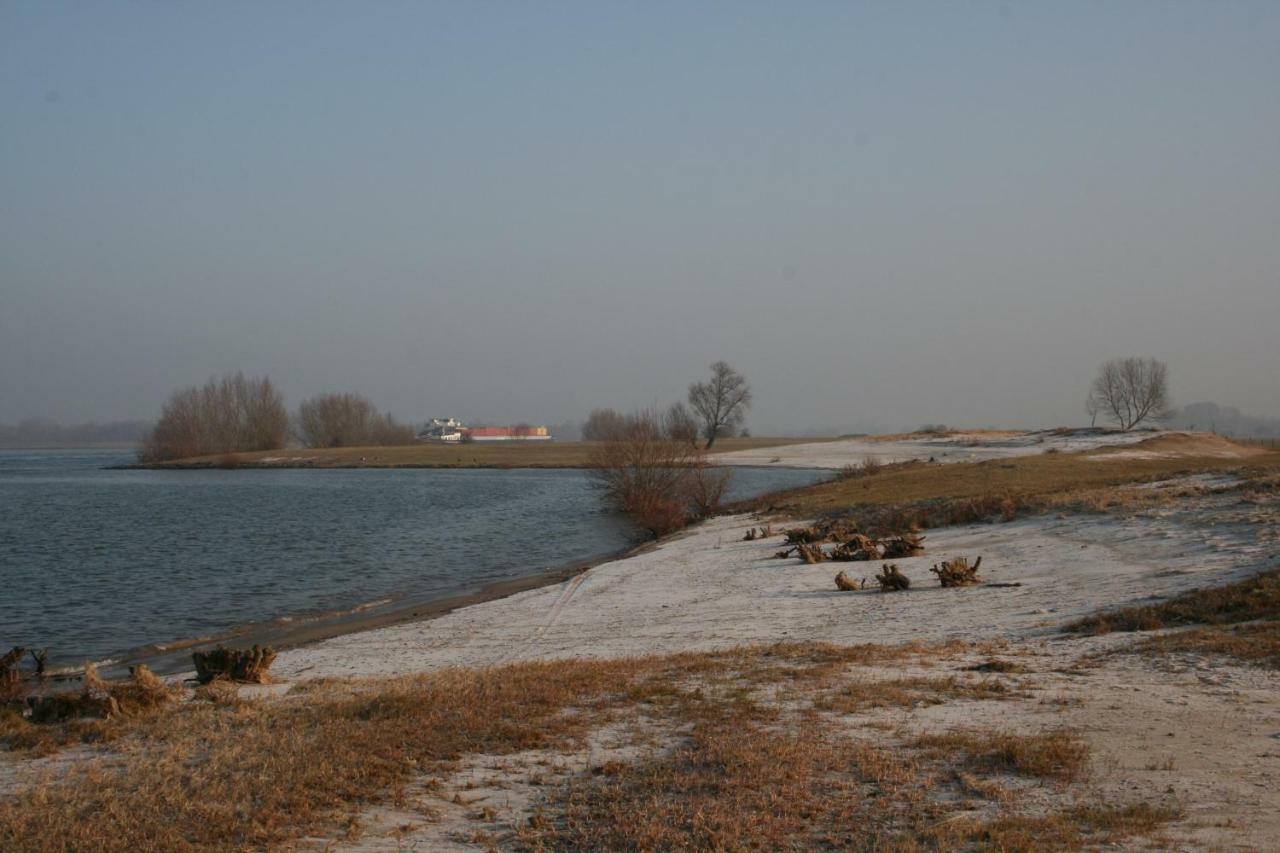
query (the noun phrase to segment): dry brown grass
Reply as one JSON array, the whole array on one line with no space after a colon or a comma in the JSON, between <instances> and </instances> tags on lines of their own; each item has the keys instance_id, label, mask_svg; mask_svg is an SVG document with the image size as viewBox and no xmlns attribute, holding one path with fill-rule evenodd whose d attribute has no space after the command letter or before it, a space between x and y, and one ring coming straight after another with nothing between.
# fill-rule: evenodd
<instances>
[{"instance_id":1,"label":"dry brown grass","mask_svg":"<svg viewBox=\"0 0 1280 853\"><path fill-rule=\"evenodd\" d=\"M1065 782L1077 781L1086 773L1089 753L1088 746L1077 734L1066 731L1050 731L1028 735L1003 732L969 731L953 731L944 733L920 735L911 744L934 758L959 759L962 766L973 771L985 773L1006 773Z\"/></svg>"},{"instance_id":2,"label":"dry brown grass","mask_svg":"<svg viewBox=\"0 0 1280 853\"><path fill-rule=\"evenodd\" d=\"M1132 607L1091 616L1067 625L1064 630L1086 634L1101 634L1117 631L1149 631L1198 625L1208 626L1147 639L1137 646L1136 650L1149 653L1189 652L1227 657L1267 668L1280 669L1280 569L1273 569L1232 584L1194 590L1157 604Z\"/></svg>"},{"instance_id":3,"label":"dry brown grass","mask_svg":"<svg viewBox=\"0 0 1280 853\"><path fill-rule=\"evenodd\" d=\"M1117 631L1145 631L1199 624L1219 625L1280 618L1280 569L1263 572L1236 583L1193 590L1157 604L1132 607L1100 614L1076 621L1066 626L1065 630L1078 633L1101 634Z\"/></svg>"},{"instance_id":4,"label":"dry brown grass","mask_svg":"<svg viewBox=\"0 0 1280 853\"><path fill-rule=\"evenodd\" d=\"M860 679L856 691L841 691L860 666L892 664L923 666L950 652L974 652L973 646L901 647L783 644L718 652L620 660L524 663L483 670L452 670L396 680L308 683L280 700L240 701L226 696L171 706L132 721L98 759L76 762L0 801L0 850L254 849L290 846L303 836L359 835L362 813L376 804L399 802L410 784L446 774L468 756L500 756L531 750L580 750L591 732L616 721L642 719L667 736L634 761L613 761L556 789L511 840L533 848L630 848L766 849L829 846L908 850L980 843L986 838L1016 838L1016 800L1005 795L998 778L1009 771L1063 781L1078 743L1059 733L969 735L952 743L940 735L913 745L883 733L861 738L847 714L867 708L877 690L903 708L926 702L1010 697L997 679L932 678ZM1053 818L1069 848L1093 837L1099 822L1064 813ZM986 799L992 820L956 821L957 793ZM824 695L833 714L812 710Z\"/></svg>"},{"instance_id":5,"label":"dry brown grass","mask_svg":"<svg viewBox=\"0 0 1280 853\"><path fill-rule=\"evenodd\" d=\"M874 475L835 480L738 503L730 508L786 518L841 517L869 534L882 534L973 522L1011 520L1024 514L1048 511L1100 511L1139 506L1172 499L1164 490L1141 490L1122 487L1188 475L1215 472L1236 474L1265 484L1280 471L1280 453L1268 453L1249 458L1189 457L1147 459L1116 458L1091 459L1081 454L1061 453L973 463L933 464L918 462L888 466Z\"/></svg>"}]
</instances>

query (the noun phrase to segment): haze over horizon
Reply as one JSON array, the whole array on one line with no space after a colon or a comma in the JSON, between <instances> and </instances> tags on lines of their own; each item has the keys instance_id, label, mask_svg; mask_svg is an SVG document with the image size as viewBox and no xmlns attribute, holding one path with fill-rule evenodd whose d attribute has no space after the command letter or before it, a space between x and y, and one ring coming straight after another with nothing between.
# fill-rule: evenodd
<instances>
[{"instance_id":1,"label":"haze over horizon","mask_svg":"<svg viewBox=\"0 0 1280 853\"><path fill-rule=\"evenodd\" d=\"M1270 3L886 4L220 4L186 5L5 3L0 16L0 423L39 415L67 422L154 417L170 391L230 370L273 377L292 405L316 392L358 390L402 418L453 415L494 422L576 420L598 405L628 408L673 402L719 358L743 371L757 394L748 424L756 433L924 424L1045 426L1086 422L1084 394L1100 360L1138 354L1168 361L1175 404L1212 400L1259 416L1280 417L1280 344L1280 4Z\"/></svg>"}]
</instances>

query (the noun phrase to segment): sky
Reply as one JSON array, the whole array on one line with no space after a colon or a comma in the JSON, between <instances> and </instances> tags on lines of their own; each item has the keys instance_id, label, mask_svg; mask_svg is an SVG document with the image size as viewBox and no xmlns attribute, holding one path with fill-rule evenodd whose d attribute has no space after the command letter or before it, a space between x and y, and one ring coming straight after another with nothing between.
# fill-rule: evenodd
<instances>
[{"instance_id":1,"label":"sky","mask_svg":"<svg viewBox=\"0 0 1280 853\"><path fill-rule=\"evenodd\" d=\"M271 376L292 404L316 392L358 390L401 417L551 423L582 418L591 408L666 405L722 358L747 375L756 395L748 424L757 434L953 425L1047 426L1087 422L1082 401L1099 361L1136 354L1167 361L1175 404L1206 400L1280 417L1280 3L1192 2L513 2L23 3L0 4L0 423L38 415L68 422L154 417L171 391L229 370Z\"/></svg>"}]
</instances>

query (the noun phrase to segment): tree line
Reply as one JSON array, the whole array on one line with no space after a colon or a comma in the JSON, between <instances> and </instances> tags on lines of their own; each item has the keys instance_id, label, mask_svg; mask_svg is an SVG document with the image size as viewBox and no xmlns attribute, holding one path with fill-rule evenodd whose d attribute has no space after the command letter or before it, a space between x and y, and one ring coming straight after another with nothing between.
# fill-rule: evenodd
<instances>
[{"instance_id":1,"label":"tree line","mask_svg":"<svg viewBox=\"0 0 1280 853\"><path fill-rule=\"evenodd\" d=\"M304 400L291 417L282 394L268 377L248 377L239 372L209 379L204 385L177 389L166 402L154 427L141 443L138 456L143 463L193 457L281 449L292 439L309 448L410 444L414 439L413 428L380 411L363 395L352 393L324 393Z\"/></svg>"}]
</instances>

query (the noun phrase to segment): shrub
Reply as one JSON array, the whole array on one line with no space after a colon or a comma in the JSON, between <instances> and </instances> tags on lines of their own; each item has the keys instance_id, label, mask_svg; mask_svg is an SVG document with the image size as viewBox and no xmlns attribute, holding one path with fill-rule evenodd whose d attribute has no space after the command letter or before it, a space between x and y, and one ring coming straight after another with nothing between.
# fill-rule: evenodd
<instances>
[{"instance_id":1,"label":"shrub","mask_svg":"<svg viewBox=\"0 0 1280 853\"><path fill-rule=\"evenodd\" d=\"M592 453L589 462L594 483L602 492L607 503L653 536L662 536L717 510L728 487L731 472L707 465L700 450L667 419L650 410L622 417L622 421L612 423L606 436Z\"/></svg>"}]
</instances>

